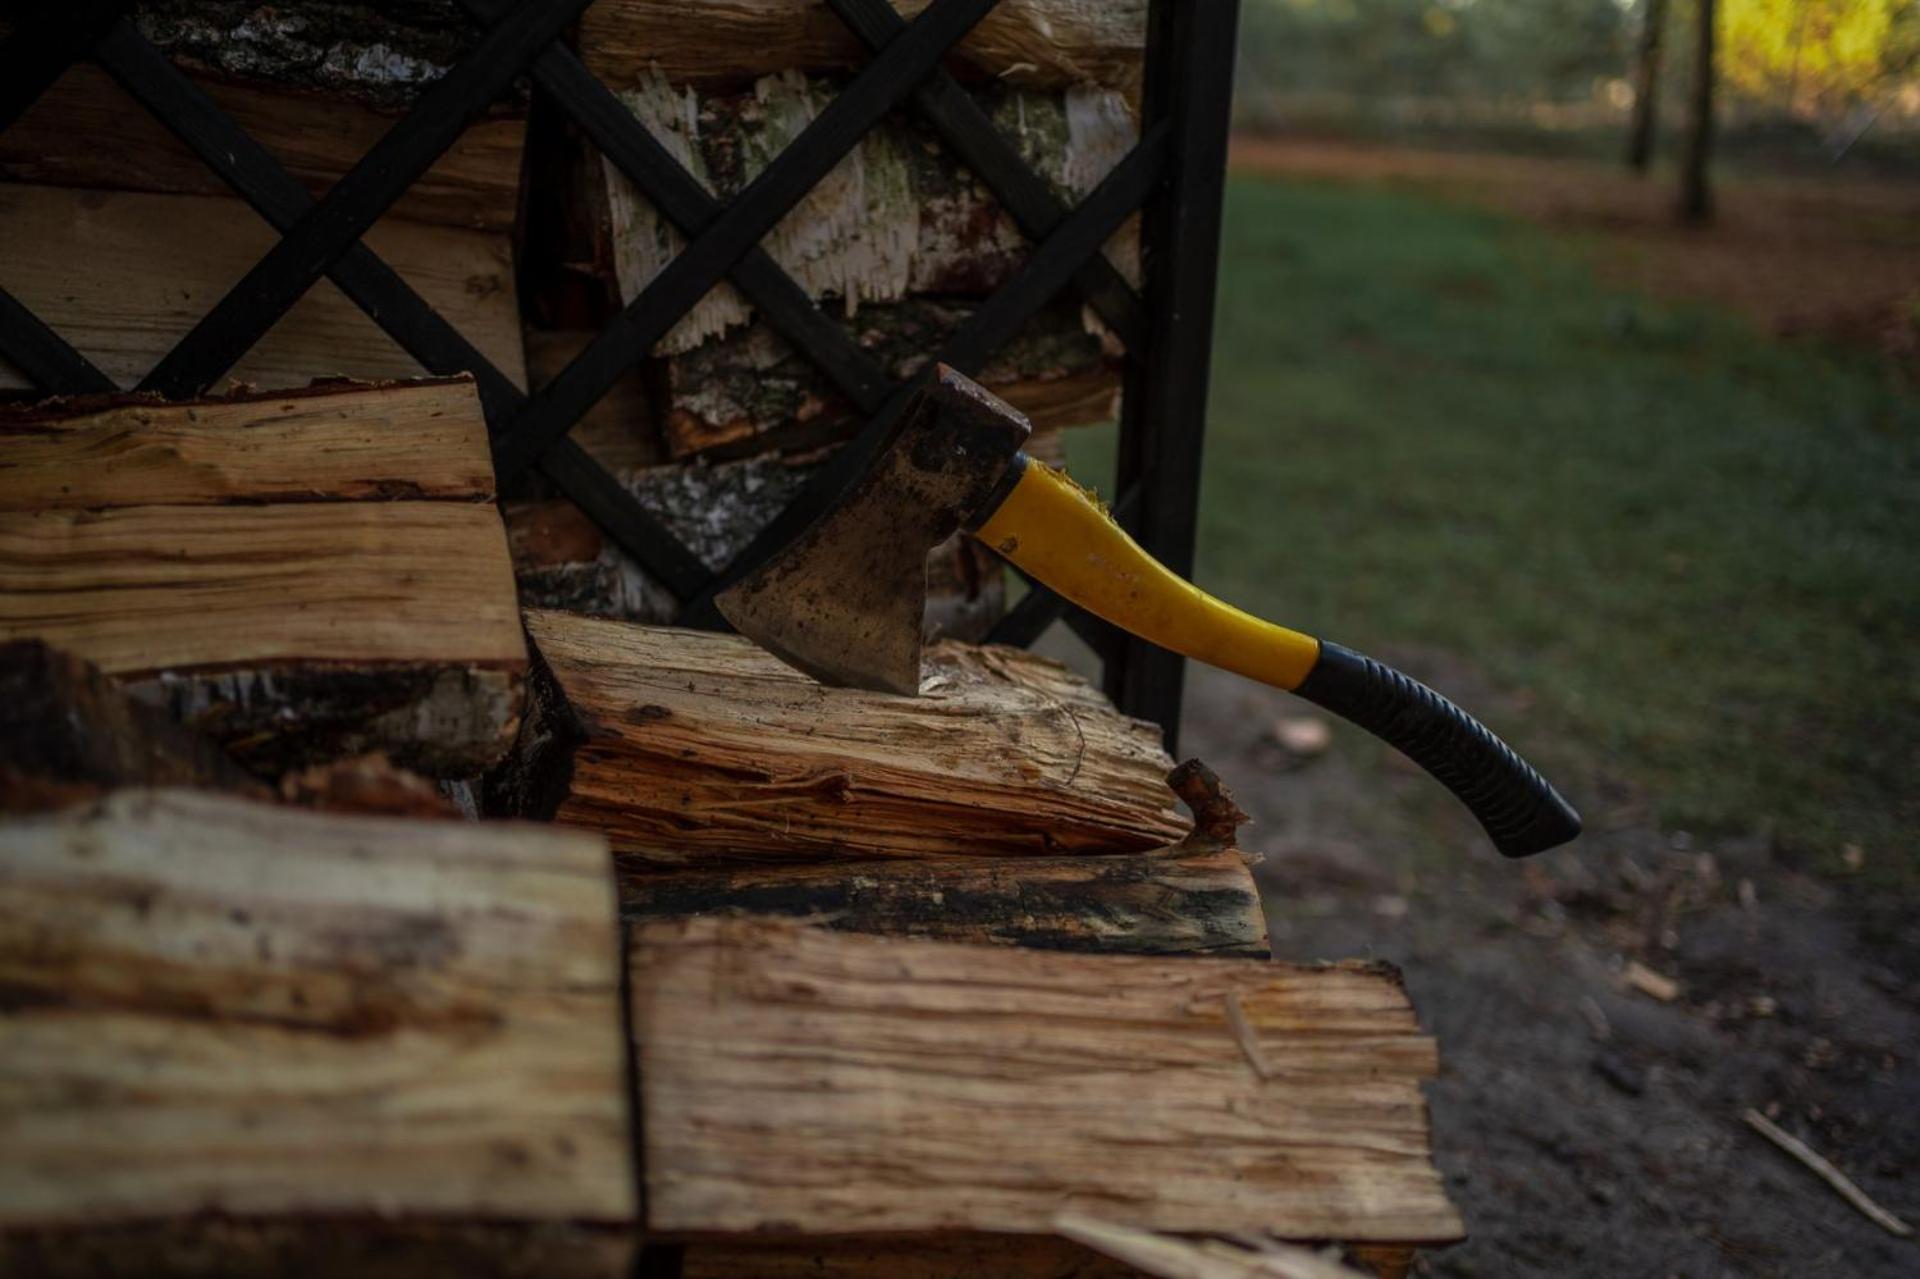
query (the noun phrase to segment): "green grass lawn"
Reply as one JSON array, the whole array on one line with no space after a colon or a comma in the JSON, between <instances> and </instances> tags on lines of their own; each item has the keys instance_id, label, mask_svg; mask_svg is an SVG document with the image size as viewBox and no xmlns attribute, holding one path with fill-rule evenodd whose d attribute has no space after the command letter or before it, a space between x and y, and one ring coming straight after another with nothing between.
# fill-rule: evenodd
<instances>
[{"instance_id":1,"label":"green grass lawn","mask_svg":"<svg viewBox=\"0 0 1920 1279\"><path fill-rule=\"evenodd\" d=\"M1873 870L1914 885L1920 814L1920 397L1871 359L1770 340L1731 316L1612 293L1596 283L1579 250L1532 226L1398 192L1248 179L1229 187L1198 574L1206 587L1265 615L1384 655L1445 652L1492 687L1529 694L1513 735L1569 781L1596 821L1607 821L1604 781L1650 805L1660 824L1706 836L1762 832L1783 855L1826 865L1847 842L1861 845ZM1110 473L1110 438L1075 439L1074 469L1094 481Z\"/></svg>"}]
</instances>

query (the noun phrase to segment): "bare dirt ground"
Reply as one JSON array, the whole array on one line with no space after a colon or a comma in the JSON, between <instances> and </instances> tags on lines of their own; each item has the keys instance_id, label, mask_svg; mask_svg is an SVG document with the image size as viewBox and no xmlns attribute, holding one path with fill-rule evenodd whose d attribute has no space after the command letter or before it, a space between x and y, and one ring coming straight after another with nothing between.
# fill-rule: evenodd
<instances>
[{"instance_id":1,"label":"bare dirt ground","mask_svg":"<svg viewBox=\"0 0 1920 1279\"><path fill-rule=\"evenodd\" d=\"M1908 922L1867 941L1869 907L1839 885L1778 862L1762 840L1707 844L1646 824L1644 802L1604 779L1577 779L1576 794L1601 797L1579 845L1519 865L1499 859L1427 778L1370 762L1358 737L1338 727L1326 752L1302 756L1280 746L1276 723L1312 710L1280 693L1200 667L1191 673L1182 752L1210 762L1255 819L1242 843L1268 855L1259 870L1277 956L1298 960L1372 956L1400 965L1424 1022L1440 1041L1444 1075L1430 1093L1439 1161L1472 1233L1469 1243L1422 1258L1426 1273L1457 1276L1909 1276L1920 1273L1920 1243L1890 1236L1742 1123L1752 1106L1838 1164L1885 1207L1920 1223L1920 933ZM1421 654L1387 654L1502 723L1500 699L1467 672ZM1626 977L1635 961L1679 986L1671 1001L1641 993Z\"/></svg>"},{"instance_id":2,"label":"bare dirt ground","mask_svg":"<svg viewBox=\"0 0 1920 1279\"><path fill-rule=\"evenodd\" d=\"M1719 303L1746 314L1771 333L1828 337L1875 349L1920 372L1920 181L1902 183L1831 178L1741 176L1718 183L1718 218L1710 229L1687 229L1675 221L1672 177L1636 178L1618 165L1583 160L1426 149L1310 139L1236 138L1229 162L1234 171L1406 186L1521 215L1582 238L1604 280L1659 296Z\"/></svg>"}]
</instances>

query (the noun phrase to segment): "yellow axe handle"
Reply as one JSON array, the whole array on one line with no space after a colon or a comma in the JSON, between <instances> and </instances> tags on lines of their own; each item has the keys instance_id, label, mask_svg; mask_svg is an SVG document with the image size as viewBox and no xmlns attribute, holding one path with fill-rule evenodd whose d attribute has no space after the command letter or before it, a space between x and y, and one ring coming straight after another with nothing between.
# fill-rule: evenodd
<instances>
[{"instance_id":1,"label":"yellow axe handle","mask_svg":"<svg viewBox=\"0 0 1920 1279\"><path fill-rule=\"evenodd\" d=\"M1017 482L973 535L1077 605L1135 635L1194 659L1300 695L1353 722L1404 752L1467 804L1502 853L1521 857L1574 839L1580 829L1580 817L1540 774L1469 714L1416 680L1356 652L1259 619L1210 596L1154 560L1078 485L1058 471L1027 458Z\"/></svg>"}]
</instances>

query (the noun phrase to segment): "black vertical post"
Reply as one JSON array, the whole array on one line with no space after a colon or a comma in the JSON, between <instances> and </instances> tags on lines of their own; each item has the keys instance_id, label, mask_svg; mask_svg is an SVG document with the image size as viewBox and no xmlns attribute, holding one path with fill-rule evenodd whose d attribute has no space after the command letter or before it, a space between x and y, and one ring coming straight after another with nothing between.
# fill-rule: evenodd
<instances>
[{"instance_id":1,"label":"black vertical post","mask_svg":"<svg viewBox=\"0 0 1920 1279\"><path fill-rule=\"evenodd\" d=\"M1238 8L1238 0L1151 0L1146 53L1142 130L1165 120L1171 129L1171 160L1165 183L1143 208L1142 241L1147 309L1152 327L1144 350L1129 353L1121 421L1115 492L1138 485L1139 498L1123 522L1146 550L1183 577L1192 575ZM1106 670L1107 691L1124 712L1161 724L1169 752L1177 751L1184 659L1128 636Z\"/></svg>"}]
</instances>

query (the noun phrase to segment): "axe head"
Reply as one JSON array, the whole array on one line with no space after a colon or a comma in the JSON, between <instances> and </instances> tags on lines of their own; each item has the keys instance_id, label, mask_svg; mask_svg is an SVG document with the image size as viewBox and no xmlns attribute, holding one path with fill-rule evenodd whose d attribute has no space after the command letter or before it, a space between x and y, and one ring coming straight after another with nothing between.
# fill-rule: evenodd
<instances>
[{"instance_id":1,"label":"axe head","mask_svg":"<svg viewBox=\"0 0 1920 1279\"><path fill-rule=\"evenodd\" d=\"M942 364L844 495L767 564L715 597L715 606L736 629L795 667L826 683L913 695L919 691L927 556L940 542L991 514L1018 473L1014 461L1031 428L1024 416L967 378Z\"/></svg>"}]
</instances>

